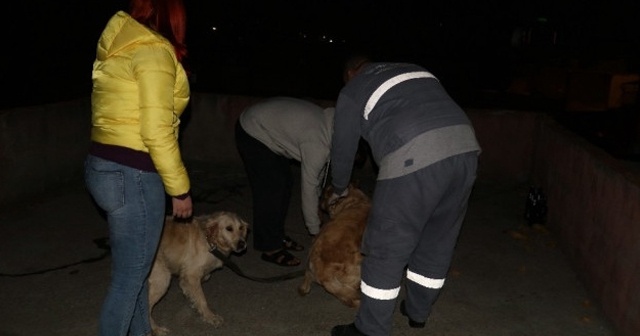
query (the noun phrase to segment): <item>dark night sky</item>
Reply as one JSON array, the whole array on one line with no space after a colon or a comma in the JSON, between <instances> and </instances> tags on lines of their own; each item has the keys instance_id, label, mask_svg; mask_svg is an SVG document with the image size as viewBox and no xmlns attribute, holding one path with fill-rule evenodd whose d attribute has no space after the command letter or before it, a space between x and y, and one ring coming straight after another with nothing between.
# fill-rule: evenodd
<instances>
[{"instance_id":1,"label":"dark night sky","mask_svg":"<svg viewBox=\"0 0 640 336\"><path fill-rule=\"evenodd\" d=\"M381 60L418 62L451 78L451 85L474 78L483 78L484 74L475 70L483 68L494 73L503 73L514 56L510 43L514 27L535 27L542 37L546 28L558 32L556 45L550 48L542 38L540 50L588 58L610 58L636 56L640 42L640 1L631 0L561 1L529 0L525 1L413 0L378 1L372 0L295 1L285 0L260 1L250 0L185 0L188 9L189 29L190 65L197 78L194 90L264 95L277 94L303 95L333 98L340 85L340 64L349 49L358 46ZM25 0L11 8L12 15L1 23L6 36L1 73L5 88L0 108L48 103L87 96L91 89L90 75L97 39L108 18L118 9L125 8L126 0L90 0L59 1ZM452 74L460 67L469 72L462 77Z\"/></svg>"}]
</instances>

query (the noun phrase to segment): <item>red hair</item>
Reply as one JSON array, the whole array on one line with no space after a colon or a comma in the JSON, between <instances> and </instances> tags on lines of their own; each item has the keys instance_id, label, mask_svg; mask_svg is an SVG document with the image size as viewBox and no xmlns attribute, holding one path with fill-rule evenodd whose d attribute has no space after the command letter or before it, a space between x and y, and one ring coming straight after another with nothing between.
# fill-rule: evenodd
<instances>
[{"instance_id":1,"label":"red hair","mask_svg":"<svg viewBox=\"0 0 640 336\"><path fill-rule=\"evenodd\" d=\"M186 11L182 0L130 0L130 14L135 20L159 33L170 41L174 47L178 61L182 61L187 54L187 50L185 42L186 32Z\"/></svg>"}]
</instances>

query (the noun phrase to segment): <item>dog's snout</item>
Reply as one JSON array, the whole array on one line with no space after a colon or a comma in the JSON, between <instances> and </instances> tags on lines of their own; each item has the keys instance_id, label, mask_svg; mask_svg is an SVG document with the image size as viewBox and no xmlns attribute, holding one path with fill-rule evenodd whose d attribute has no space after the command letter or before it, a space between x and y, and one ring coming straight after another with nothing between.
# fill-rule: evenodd
<instances>
[{"instance_id":1,"label":"dog's snout","mask_svg":"<svg viewBox=\"0 0 640 336\"><path fill-rule=\"evenodd\" d=\"M247 245L245 240L243 239L241 240L239 240L236 246L236 252L240 252L246 249Z\"/></svg>"}]
</instances>

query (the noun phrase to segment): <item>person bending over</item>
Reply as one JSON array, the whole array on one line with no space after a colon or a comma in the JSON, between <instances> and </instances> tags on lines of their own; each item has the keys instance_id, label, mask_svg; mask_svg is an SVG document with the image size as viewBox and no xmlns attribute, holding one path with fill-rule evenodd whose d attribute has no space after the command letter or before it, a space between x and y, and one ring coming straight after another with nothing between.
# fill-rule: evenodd
<instances>
[{"instance_id":1,"label":"person bending over","mask_svg":"<svg viewBox=\"0 0 640 336\"><path fill-rule=\"evenodd\" d=\"M301 197L302 211L307 231L312 235L318 234L320 226L320 219L318 215L318 201L327 171L333 120L333 108L325 109L308 101L290 97L273 97L251 106L240 115L236 124L235 134L237 148L244 164L252 191L253 203L253 243L256 250L262 251L261 259L283 266L297 266L302 262L288 251L299 251L304 248L285 234L284 225L290 200L292 185L291 164L296 161L300 163L301 178Z\"/></svg>"},{"instance_id":2,"label":"person bending over","mask_svg":"<svg viewBox=\"0 0 640 336\"><path fill-rule=\"evenodd\" d=\"M346 194L352 170L352 165L360 137L367 141L379 170L372 200L372 206L362 243L361 303L353 323L333 327L331 335L352 335L385 336L391 334L392 318L402 281L406 277L406 299L400 304L401 314L408 316L410 327L423 327L447 275L456 242L467 208L468 201L476 176L477 161L480 150L471 122L460 107L451 99L436 77L419 65L404 63L374 63L363 57L358 57L347 62L345 72L346 84L340 92L336 106L331 154L332 183L335 193L330 197L331 202Z\"/></svg>"}]
</instances>

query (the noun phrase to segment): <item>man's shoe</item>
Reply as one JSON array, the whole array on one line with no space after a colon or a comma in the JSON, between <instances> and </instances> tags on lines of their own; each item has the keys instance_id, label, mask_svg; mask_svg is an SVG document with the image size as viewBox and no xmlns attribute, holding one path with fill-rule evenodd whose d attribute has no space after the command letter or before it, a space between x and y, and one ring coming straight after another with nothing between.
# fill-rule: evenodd
<instances>
[{"instance_id":1,"label":"man's shoe","mask_svg":"<svg viewBox=\"0 0 640 336\"><path fill-rule=\"evenodd\" d=\"M411 328L423 328L426 326L426 322L418 322L411 319L408 315L406 311L405 305L405 301L403 300L400 305L400 311L402 315L408 318L408 323Z\"/></svg>"},{"instance_id":2,"label":"man's shoe","mask_svg":"<svg viewBox=\"0 0 640 336\"><path fill-rule=\"evenodd\" d=\"M331 332L331 336L366 336L366 335L360 332L356 327L354 323L350 323L352 324L344 325L339 325L332 328Z\"/></svg>"}]
</instances>

